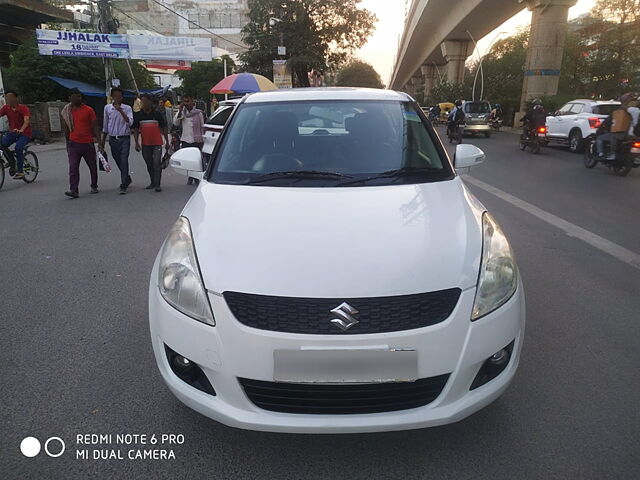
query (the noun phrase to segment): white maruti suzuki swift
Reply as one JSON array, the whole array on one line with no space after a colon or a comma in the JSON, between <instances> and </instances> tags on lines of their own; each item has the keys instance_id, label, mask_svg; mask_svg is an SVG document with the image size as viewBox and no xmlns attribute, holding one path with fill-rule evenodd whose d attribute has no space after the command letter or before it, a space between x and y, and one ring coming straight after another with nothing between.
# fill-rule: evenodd
<instances>
[{"instance_id":1,"label":"white maruti suzuki swift","mask_svg":"<svg viewBox=\"0 0 640 480\"><path fill-rule=\"evenodd\" d=\"M149 295L150 329L155 357L163 379L178 399L199 412L229 426L266 431L321 433L386 431L418 428L456 422L487 405L504 392L516 371L523 340L525 313L523 288L508 240L494 219L463 185L431 125L409 95L388 90L345 89L297 89L249 94L239 103L217 144L207 171L203 172L198 149L181 149L170 158L174 170L203 179L168 235L152 268ZM472 145L457 145L454 164L459 170L484 161L484 153Z\"/></svg>"}]
</instances>

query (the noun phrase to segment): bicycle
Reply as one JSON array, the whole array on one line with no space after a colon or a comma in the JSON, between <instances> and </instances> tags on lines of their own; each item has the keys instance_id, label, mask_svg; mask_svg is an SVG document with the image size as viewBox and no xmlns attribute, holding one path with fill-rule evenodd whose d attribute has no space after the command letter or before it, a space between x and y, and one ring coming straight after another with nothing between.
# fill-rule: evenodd
<instances>
[{"instance_id":1,"label":"bicycle","mask_svg":"<svg viewBox=\"0 0 640 480\"><path fill-rule=\"evenodd\" d=\"M38 176L39 168L39 164L37 156L34 152L30 151L30 143L25 146L24 153L24 169L23 167L24 176L23 181L26 183L33 183ZM15 164L16 162L14 150L7 147L0 147L0 190L5 182L5 170L8 169L11 176L11 171L15 169ZM2 134L0 134L0 141L2 137Z\"/></svg>"}]
</instances>

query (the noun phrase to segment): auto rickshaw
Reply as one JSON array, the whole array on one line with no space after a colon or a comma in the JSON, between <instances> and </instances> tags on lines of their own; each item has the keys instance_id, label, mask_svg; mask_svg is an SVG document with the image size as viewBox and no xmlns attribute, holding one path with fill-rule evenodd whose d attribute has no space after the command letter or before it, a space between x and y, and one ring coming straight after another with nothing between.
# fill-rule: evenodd
<instances>
[{"instance_id":1,"label":"auto rickshaw","mask_svg":"<svg viewBox=\"0 0 640 480\"><path fill-rule=\"evenodd\" d=\"M448 102L444 102L438 104L440 108L440 113L439 120L438 118L439 123L446 124L448 116L451 110L455 108L455 104Z\"/></svg>"}]
</instances>

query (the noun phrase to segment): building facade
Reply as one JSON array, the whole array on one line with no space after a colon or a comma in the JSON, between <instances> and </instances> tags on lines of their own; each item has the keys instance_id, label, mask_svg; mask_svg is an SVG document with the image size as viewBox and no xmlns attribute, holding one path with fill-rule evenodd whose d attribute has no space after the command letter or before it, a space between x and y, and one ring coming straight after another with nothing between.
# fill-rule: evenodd
<instances>
[{"instance_id":1,"label":"building facade","mask_svg":"<svg viewBox=\"0 0 640 480\"><path fill-rule=\"evenodd\" d=\"M156 2L152 0L112 0L111 4L113 12L113 16L117 18L120 24L119 31L124 33L128 30L149 30L163 35L180 36L199 36L212 38L212 45L222 53L228 52L234 54L240 53L245 50L241 36L241 30L248 21L247 13L248 9L246 0L160 0Z\"/></svg>"}]
</instances>

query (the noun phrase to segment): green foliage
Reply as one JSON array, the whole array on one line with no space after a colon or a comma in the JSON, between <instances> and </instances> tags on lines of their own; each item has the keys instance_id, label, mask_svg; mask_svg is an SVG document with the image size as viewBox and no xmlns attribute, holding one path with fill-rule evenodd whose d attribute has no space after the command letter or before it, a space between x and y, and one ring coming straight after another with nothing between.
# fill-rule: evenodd
<instances>
[{"instance_id":1,"label":"green foliage","mask_svg":"<svg viewBox=\"0 0 640 480\"><path fill-rule=\"evenodd\" d=\"M429 106L445 102L454 102L458 99L463 99L470 98L470 89L465 84L453 84L445 80L431 89L430 93L424 100L423 104Z\"/></svg>"},{"instance_id":2,"label":"green foliage","mask_svg":"<svg viewBox=\"0 0 640 480\"><path fill-rule=\"evenodd\" d=\"M250 48L240 56L245 70L272 78L272 61L277 58L277 45L285 45L288 53L283 57L294 74L297 86L309 86L308 74L311 70L322 71L336 68L346 60L350 52L361 47L373 31L376 18L370 11L358 7L359 0L248 0L250 22L243 29L243 40ZM270 18L280 19L270 26Z\"/></svg>"},{"instance_id":3,"label":"green foliage","mask_svg":"<svg viewBox=\"0 0 640 480\"><path fill-rule=\"evenodd\" d=\"M542 96L539 98L543 106L547 112L551 113L556 111L562 106L568 102L577 98L579 95L577 96L573 93L560 93L560 94L549 96ZM528 101L530 102L526 102L526 110L532 109L532 101Z\"/></svg>"},{"instance_id":4,"label":"green foliage","mask_svg":"<svg viewBox=\"0 0 640 480\"><path fill-rule=\"evenodd\" d=\"M640 0L597 0L595 5L591 12L591 17L585 20L585 26L582 31L585 58L590 76L587 80L590 93L597 96L608 97L615 97L624 91L630 91L640 89L640 78L638 74L640 59Z\"/></svg>"},{"instance_id":5,"label":"green foliage","mask_svg":"<svg viewBox=\"0 0 640 480\"><path fill-rule=\"evenodd\" d=\"M336 86L366 87L375 88L385 88L378 73L371 65L363 61L355 60L342 67L338 70L336 82Z\"/></svg>"},{"instance_id":6,"label":"green foliage","mask_svg":"<svg viewBox=\"0 0 640 480\"><path fill-rule=\"evenodd\" d=\"M225 57L213 59L212 61L198 62L192 62L192 70L185 70L176 72L178 76L182 81L182 85L177 90L183 93L188 93L204 100L212 98L210 91L214 85L224 78L224 64L223 59L226 57L228 73L233 71L235 64L229 56L223 56Z\"/></svg>"},{"instance_id":7,"label":"green foliage","mask_svg":"<svg viewBox=\"0 0 640 480\"><path fill-rule=\"evenodd\" d=\"M41 56L38 52L35 37L19 47L11 56L10 65L6 72L6 86L17 90L21 97L23 102L28 103L39 101L66 100L68 96L67 89L44 77L50 75L80 81L94 85L100 86L105 84L104 67L101 59L94 58L78 57ZM139 88L153 88L153 78L145 68L135 61L131 61L131 65L138 84ZM124 88L133 88L129 73L124 60L115 60L114 65L116 77L120 78Z\"/></svg>"}]
</instances>

